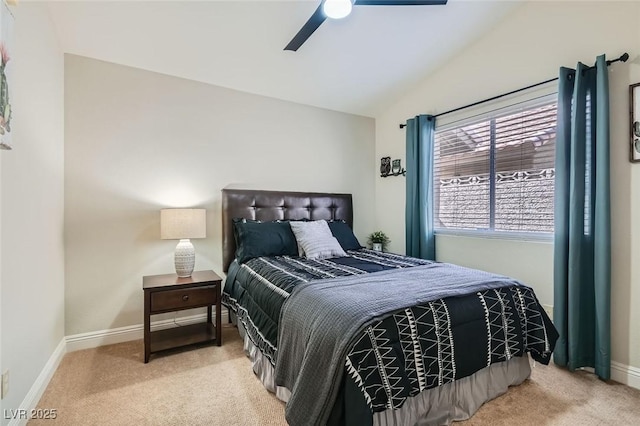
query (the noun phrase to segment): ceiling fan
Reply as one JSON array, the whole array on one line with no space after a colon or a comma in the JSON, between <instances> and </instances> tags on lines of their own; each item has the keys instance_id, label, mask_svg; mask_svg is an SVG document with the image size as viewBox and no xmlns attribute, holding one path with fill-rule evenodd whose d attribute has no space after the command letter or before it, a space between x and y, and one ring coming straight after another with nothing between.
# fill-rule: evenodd
<instances>
[{"instance_id":1,"label":"ceiling fan","mask_svg":"<svg viewBox=\"0 0 640 426\"><path fill-rule=\"evenodd\" d=\"M350 0L322 0L320 5L309 19L284 49L284 50L297 51L299 47L303 44L324 21L327 17L335 19L340 19L346 17L351 11L353 5L360 6L360 5L383 6L411 6L434 5L445 5L448 0Z\"/></svg>"}]
</instances>

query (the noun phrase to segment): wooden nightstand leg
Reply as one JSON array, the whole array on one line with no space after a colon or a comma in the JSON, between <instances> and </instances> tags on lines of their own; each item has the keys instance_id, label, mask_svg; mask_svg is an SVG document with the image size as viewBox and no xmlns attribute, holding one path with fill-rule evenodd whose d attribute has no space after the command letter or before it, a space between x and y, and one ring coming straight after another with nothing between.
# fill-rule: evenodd
<instances>
[{"instance_id":1,"label":"wooden nightstand leg","mask_svg":"<svg viewBox=\"0 0 640 426\"><path fill-rule=\"evenodd\" d=\"M207 322L213 324L212 310L212 306L210 304L207 308Z\"/></svg>"},{"instance_id":2,"label":"wooden nightstand leg","mask_svg":"<svg viewBox=\"0 0 640 426\"><path fill-rule=\"evenodd\" d=\"M150 356L150 344L151 346L150 337L150 307L151 291L145 291L144 294L144 362L148 363Z\"/></svg>"},{"instance_id":3,"label":"wooden nightstand leg","mask_svg":"<svg viewBox=\"0 0 640 426\"><path fill-rule=\"evenodd\" d=\"M221 339L221 301L219 296L216 301L216 314L215 312L216 318L216 342L217 346L221 346L222 342Z\"/></svg>"}]
</instances>

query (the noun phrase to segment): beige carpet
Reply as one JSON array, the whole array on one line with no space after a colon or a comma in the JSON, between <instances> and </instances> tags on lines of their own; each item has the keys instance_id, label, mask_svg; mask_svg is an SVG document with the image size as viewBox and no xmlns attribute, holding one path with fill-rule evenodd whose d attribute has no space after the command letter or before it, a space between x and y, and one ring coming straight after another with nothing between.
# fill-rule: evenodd
<instances>
[{"instance_id":1,"label":"beige carpet","mask_svg":"<svg viewBox=\"0 0 640 426\"><path fill-rule=\"evenodd\" d=\"M249 361L243 353L241 341L235 328L225 324L223 331L223 347L210 346L163 355L152 356L150 363L143 364L143 342L136 341L69 353L64 358L37 407L57 410L58 416L55 421L30 421L30 425L42 424L81 425L285 425L283 404L263 388L252 372ZM614 383L603 383L587 373L571 374L556 367L536 365L531 378L521 385L510 389L508 393L486 404L469 420L455 425L623 425L640 424L640 391Z\"/></svg>"}]
</instances>

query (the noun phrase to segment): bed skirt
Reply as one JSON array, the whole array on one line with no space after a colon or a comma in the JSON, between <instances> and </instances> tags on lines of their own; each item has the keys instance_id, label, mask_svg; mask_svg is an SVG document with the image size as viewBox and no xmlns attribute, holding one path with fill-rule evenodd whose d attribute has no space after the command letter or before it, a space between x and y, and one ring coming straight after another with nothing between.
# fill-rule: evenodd
<instances>
[{"instance_id":1,"label":"bed skirt","mask_svg":"<svg viewBox=\"0 0 640 426\"><path fill-rule=\"evenodd\" d=\"M468 420L484 403L505 393L509 386L520 384L530 376L531 370L528 355L521 357L515 357L510 360L493 364L467 377L443 385L436 388L428 389L413 397L408 398L401 408L373 413L373 426L412 425L447 425L454 421ZM232 315L232 321L238 328L239 334L243 339L245 352L251 361L254 372L267 390L275 394L278 399L287 402L290 396L290 390L275 384L275 370L269 361L251 341L246 333L242 324L236 321L235 315Z\"/></svg>"},{"instance_id":2,"label":"bed skirt","mask_svg":"<svg viewBox=\"0 0 640 426\"><path fill-rule=\"evenodd\" d=\"M237 325L238 331L244 342L244 350L251 361L254 372L267 390L275 394L277 398L285 402L289 401L290 391L285 387L277 386L275 383L275 370L271 363L253 343L247 334L241 322L237 322L234 313L231 314L233 324Z\"/></svg>"}]
</instances>

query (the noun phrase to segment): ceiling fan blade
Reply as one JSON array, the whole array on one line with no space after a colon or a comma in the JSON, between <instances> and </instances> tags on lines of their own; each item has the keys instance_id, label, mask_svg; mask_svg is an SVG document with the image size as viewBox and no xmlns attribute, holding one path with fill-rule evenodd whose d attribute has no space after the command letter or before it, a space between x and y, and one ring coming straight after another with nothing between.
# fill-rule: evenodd
<instances>
[{"instance_id":1,"label":"ceiling fan blade","mask_svg":"<svg viewBox=\"0 0 640 426\"><path fill-rule=\"evenodd\" d=\"M321 24L325 21L326 17L322 9L322 2L320 5L309 19L284 49L284 50L297 51L300 46L310 37Z\"/></svg>"},{"instance_id":2,"label":"ceiling fan blade","mask_svg":"<svg viewBox=\"0 0 640 426\"><path fill-rule=\"evenodd\" d=\"M447 0L356 0L354 5L369 5L392 6L406 6L417 5L415 6L424 5L443 5L447 4Z\"/></svg>"}]
</instances>

